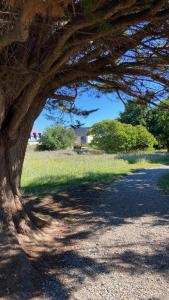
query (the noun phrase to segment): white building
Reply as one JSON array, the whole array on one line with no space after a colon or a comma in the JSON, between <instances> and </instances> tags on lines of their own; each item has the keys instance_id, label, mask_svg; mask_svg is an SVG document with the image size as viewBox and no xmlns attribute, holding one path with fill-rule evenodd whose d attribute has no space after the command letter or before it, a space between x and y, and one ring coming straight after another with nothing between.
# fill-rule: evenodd
<instances>
[{"instance_id":1,"label":"white building","mask_svg":"<svg viewBox=\"0 0 169 300\"><path fill-rule=\"evenodd\" d=\"M83 145L91 143L91 142L93 138L91 135L88 135L88 132L90 128L88 127L82 127L74 129L76 137L76 142L74 142L78 145Z\"/></svg>"},{"instance_id":2,"label":"white building","mask_svg":"<svg viewBox=\"0 0 169 300\"><path fill-rule=\"evenodd\" d=\"M28 143L31 144L38 144L38 142L42 134L40 130L33 128L31 132L30 137Z\"/></svg>"},{"instance_id":3,"label":"white building","mask_svg":"<svg viewBox=\"0 0 169 300\"><path fill-rule=\"evenodd\" d=\"M91 135L88 135L88 130L91 128L87 127L82 127L74 129L74 130L76 137L75 144L78 145L85 145L91 143L91 142L93 138ZM38 144L40 138L42 134L42 132L40 130L33 128L31 132L30 137L28 143L32 145L34 144Z\"/></svg>"}]
</instances>

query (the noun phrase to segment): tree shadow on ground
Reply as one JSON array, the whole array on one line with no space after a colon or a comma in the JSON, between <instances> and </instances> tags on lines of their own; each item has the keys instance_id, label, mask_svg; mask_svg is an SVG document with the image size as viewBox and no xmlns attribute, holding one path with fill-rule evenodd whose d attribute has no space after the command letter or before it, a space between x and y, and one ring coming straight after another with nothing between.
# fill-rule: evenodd
<instances>
[{"instance_id":1,"label":"tree shadow on ground","mask_svg":"<svg viewBox=\"0 0 169 300\"><path fill-rule=\"evenodd\" d=\"M108 258L106 263L109 265L109 270L117 270L121 272L126 272L130 274L130 275L139 274L143 274L149 272L154 272L160 274L161 272L167 281L169 278L169 244L165 244L167 245L162 245L151 254L141 254L131 250L123 250L125 251L120 254L114 255L113 256ZM125 249L126 249L126 245L125 244ZM132 246L136 246L135 244ZM122 250L123 246L121 246Z\"/></svg>"},{"instance_id":2,"label":"tree shadow on ground","mask_svg":"<svg viewBox=\"0 0 169 300\"><path fill-rule=\"evenodd\" d=\"M150 272L165 274L169 271L169 247L166 241L166 245L160 246L157 245L152 254L140 253L133 250L131 244L119 245L121 252L110 256L104 256L101 259L90 257L78 252L78 247L79 243L88 241L90 237L99 235L105 230L111 230L123 225L131 224L137 218L145 216L154 217L154 221L149 226L158 226L169 225L169 199L167 195L154 192L154 185L160 176L169 171L165 169L144 170L123 178L111 185L107 186L99 185L81 186L81 179L75 183L80 186L75 192L74 188L57 194L47 195L47 194L32 198L25 198L25 208L36 223L38 219L40 228L46 232L47 240L42 240L36 247L36 256L31 257L32 253L32 248L27 252L34 268L41 276L43 280L42 286L36 285L34 295L39 296L46 292L46 299L68 300L74 290L85 281L86 276L95 280L99 274L104 274L115 271L126 272L130 274ZM1 265L1 274L10 268L11 260L6 260ZM0 297L10 296L5 289L0 289ZM61 279L63 272L70 284L65 284ZM32 299L28 294L16 299ZM12 262L18 260L16 255L16 259L12 258ZM53 178L51 182L55 182L57 178ZM10 299L15 299L12 295ZM62 226L65 226L65 232Z\"/></svg>"},{"instance_id":3,"label":"tree shadow on ground","mask_svg":"<svg viewBox=\"0 0 169 300\"><path fill-rule=\"evenodd\" d=\"M100 263L96 260L89 257L80 255L75 251L70 250L65 252L63 251L60 253L56 253L56 251L51 252L42 254L40 257L33 262L33 266L41 272L47 274L47 281L48 291L51 291L51 293L48 293L52 300L66 300L70 298L72 292L80 285L82 285L87 277L91 278L94 281L99 274L104 274L108 272L105 263ZM63 285L62 281L58 279L63 276L67 278L68 284Z\"/></svg>"},{"instance_id":4,"label":"tree shadow on ground","mask_svg":"<svg viewBox=\"0 0 169 300\"><path fill-rule=\"evenodd\" d=\"M160 176L169 172L169 169L146 169L136 173L131 174L126 180L124 177L116 182L112 185L104 185L97 183L94 185L81 185L81 179L76 179L76 186L80 188L74 188L55 194L48 195L46 192L40 196L32 198L32 200L28 197L25 202L25 206L31 218L35 218L35 220L42 219L41 227L45 226L46 220L58 219L70 219L79 224L88 223L88 225L92 225L92 230L96 230L97 228L111 226L119 226L131 222L128 219L141 217L147 215L158 217L158 220L155 221L154 226L159 224L164 225L169 221L169 205L168 196L162 192L159 197L156 190L156 184ZM98 180L101 176L103 178L107 174L98 174ZM89 178L83 177L84 182L88 182ZM52 182L54 183L57 178L53 177ZM46 204L43 200L49 198ZM75 179L72 180L74 187ZM71 186L71 179L69 182L69 186ZM43 189L45 190L45 184L43 184ZM46 188L48 191L48 182ZM39 186L35 187L40 190Z\"/></svg>"},{"instance_id":5,"label":"tree shadow on ground","mask_svg":"<svg viewBox=\"0 0 169 300\"><path fill-rule=\"evenodd\" d=\"M99 264L93 259L79 255L74 251L68 251L57 254L51 251L45 253L41 251L36 259L28 261L28 259L15 238L9 237L2 232L0 233L0 249L1 253L0 260L0 299L17 300L23 300L34 299L39 300L43 299L60 300L66 300L70 298L70 294L75 285L82 284L84 280L84 276L89 276L94 279L98 274L107 272L103 264ZM72 275L73 281L72 286L66 287L57 276L52 274L52 269L62 272L65 267L67 274L71 276L70 272L75 272ZM80 270L80 275L75 273Z\"/></svg>"},{"instance_id":6,"label":"tree shadow on ground","mask_svg":"<svg viewBox=\"0 0 169 300\"><path fill-rule=\"evenodd\" d=\"M40 275L32 266L30 262L19 244L17 239L14 235L10 233L1 225L0 232L0 299L16 300L36 299L42 299L38 298L42 293L42 279Z\"/></svg>"},{"instance_id":7,"label":"tree shadow on ground","mask_svg":"<svg viewBox=\"0 0 169 300\"><path fill-rule=\"evenodd\" d=\"M107 272L105 265L97 262L97 261L88 257L78 255L75 251L68 251L56 254L46 248L46 253L41 252L38 257L30 262L22 251L23 250L13 251L14 245L8 245L8 247L4 247L4 241L0 246L1 255L0 260L0 299L17 300L23 300L34 299L38 300L42 299L61 300L66 300L70 299L70 295L76 286L83 284L86 276L95 279L99 274ZM58 273L64 272L64 276L72 277L72 281L71 285L65 285L56 274L56 268ZM54 269L55 273L51 274Z\"/></svg>"},{"instance_id":8,"label":"tree shadow on ground","mask_svg":"<svg viewBox=\"0 0 169 300\"><path fill-rule=\"evenodd\" d=\"M107 186L81 186L81 181L77 182L80 186L77 190L71 189L51 196L49 202L45 202L47 196L41 197L37 197L30 201L26 201L26 208L32 214L39 215L50 219L63 220L71 228L76 227L80 229L74 232L73 230L62 236L55 236L55 242L60 243L65 247L78 244L81 241L89 240L90 236L95 235L103 229L109 229L131 223L137 218L145 216L154 217L154 221L149 225L154 226L163 226L169 225L169 199L167 195L154 191L156 183L159 177L169 171L165 169L155 169L143 170L139 172L123 178L111 185ZM169 270L169 255L168 246L163 246L154 250L154 254L140 254L129 249L128 251L124 250L122 254L104 259L102 264L96 260L80 256L76 251L64 251L56 254L55 251L43 254L35 263L38 269L39 264L44 267L44 261L46 261L46 270L51 270L55 269L60 270L63 268L67 273L67 277L72 276L74 281L72 289L81 281L84 275L94 277L101 273L111 272L109 270L123 270L130 273L137 273L150 271L155 272L165 272ZM45 222L41 227L45 226ZM78 276L76 272L78 269Z\"/></svg>"},{"instance_id":9,"label":"tree shadow on ground","mask_svg":"<svg viewBox=\"0 0 169 300\"><path fill-rule=\"evenodd\" d=\"M65 299L63 300L69 299L68 292L66 288L58 278L50 275L51 274L41 274L38 269L37 271L34 264L29 271L27 267L25 268L20 254L11 256L5 255L1 256L0 261L0 299L17 300L23 300L34 299L38 300L43 299L59 299L57 300ZM1 244L0 247L1 250Z\"/></svg>"},{"instance_id":10,"label":"tree shadow on ground","mask_svg":"<svg viewBox=\"0 0 169 300\"><path fill-rule=\"evenodd\" d=\"M60 220L65 219L73 219L74 223L82 224L87 221L88 225L93 225L92 229L102 226L114 225L116 226L126 223L124 214L121 210L121 203L116 199L113 204L109 196L113 192L109 185L101 184L100 181L104 180L106 183L106 179L109 181L111 177L112 181L124 176L124 173L111 175L105 174L95 174L92 180L96 183L90 182L91 175L90 174L82 178L73 179L69 179L68 186L72 188L64 189L62 185L64 191L50 194L47 192L49 189L54 190L57 183L58 176L50 178L50 186L47 178L47 183L42 185L32 182L28 188L28 191L32 186L38 191L43 191L38 197L33 197L30 201L30 197L25 197L25 207L31 219L41 228L46 225L46 220L49 222L54 219ZM106 201L102 198L102 193L105 193ZM43 200L49 199L46 204ZM112 210L112 205L115 205L113 211ZM87 238L87 233L84 234ZM100 217L100 220L96 219Z\"/></svg>"}]
</instances>

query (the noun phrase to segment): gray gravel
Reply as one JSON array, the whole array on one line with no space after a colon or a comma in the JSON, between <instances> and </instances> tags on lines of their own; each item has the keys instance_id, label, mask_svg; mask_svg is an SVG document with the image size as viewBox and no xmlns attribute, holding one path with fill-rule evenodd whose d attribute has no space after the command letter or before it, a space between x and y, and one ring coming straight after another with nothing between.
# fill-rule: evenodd
<instances>
[{"instance_id":1,"label":"gray gravel","mask_svg":"<svg viewBox=\"0 0 169 300\"><path fill-rule=\"evenodd\" d=\"M69 233L65 238L65 251L58 254L53 261L55 265L55 271L51 270L47 275L52 277L47 279L50 299L64 300L68 299L73 300L114 300L151 300L159 300L169 299L169 196L163 192L158 190L156 185L159 177L169 171L169 167L163 167L156 169L147 169L127 176L108 187L104 191L91 193L87 200L78 198L79 202L76 201L76 212L71 216L66 215L64 223L69 227L71 234ZM97 197L93 199L93 194Z\"/></svg>"}]
</instances>

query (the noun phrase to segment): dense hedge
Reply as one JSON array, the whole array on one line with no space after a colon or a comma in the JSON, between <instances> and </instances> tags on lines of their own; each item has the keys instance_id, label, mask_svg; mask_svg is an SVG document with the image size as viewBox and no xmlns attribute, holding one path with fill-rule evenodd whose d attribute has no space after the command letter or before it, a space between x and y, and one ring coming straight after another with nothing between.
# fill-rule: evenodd
<instances>
[{"instance_id":1,"label":"dense hedge","mask_svg":"<svg viewBox=\"0 0 169 300\"><path fill-rule=\"evenodd\" d=\"M126 152L134 150L146 150L152 148L157 142L153 135L144 127L140 125L136 126L121 123L121 122L113 120L107 120L109 121L104 121L97 123L93 125L89 132L93 137L92 145L108 153L121 152Z\"/></svg>"}]
</instances>

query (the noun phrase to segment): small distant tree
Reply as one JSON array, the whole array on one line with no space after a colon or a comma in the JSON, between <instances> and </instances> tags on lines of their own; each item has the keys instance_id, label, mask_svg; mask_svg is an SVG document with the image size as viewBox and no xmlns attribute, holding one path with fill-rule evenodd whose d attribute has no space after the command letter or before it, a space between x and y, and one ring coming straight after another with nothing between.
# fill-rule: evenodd
<instances>
[{"instance_id":1,"label":"small distant tree","mask_svg":"<svg viewBox=\"0 0 169 300\"><path fill-rule=\"evenodd\" d=\"M74 144L75 140L75 134L73 130L73 129L63 127L63 126L54 126L46 129L40 140L40 144L39 148L42 150L58 150L65 149L70 147Z\"/></svg>"},{"instance_id":2,"label":"small distant tree","mask_svg":"<svg viewBox=\"0 0 169 300\"><path fill-rule=\"evenodd\" d=\"M153 147L157 142L153 135L144 127L140 125L136 126L128 125L114 120L109 121L105 121L97 123L91 128L90 133L93 137L92 145L108 153L122 152L124 151L126 152L134 150L146 150Z\"/></svg>"}]
</instances>

